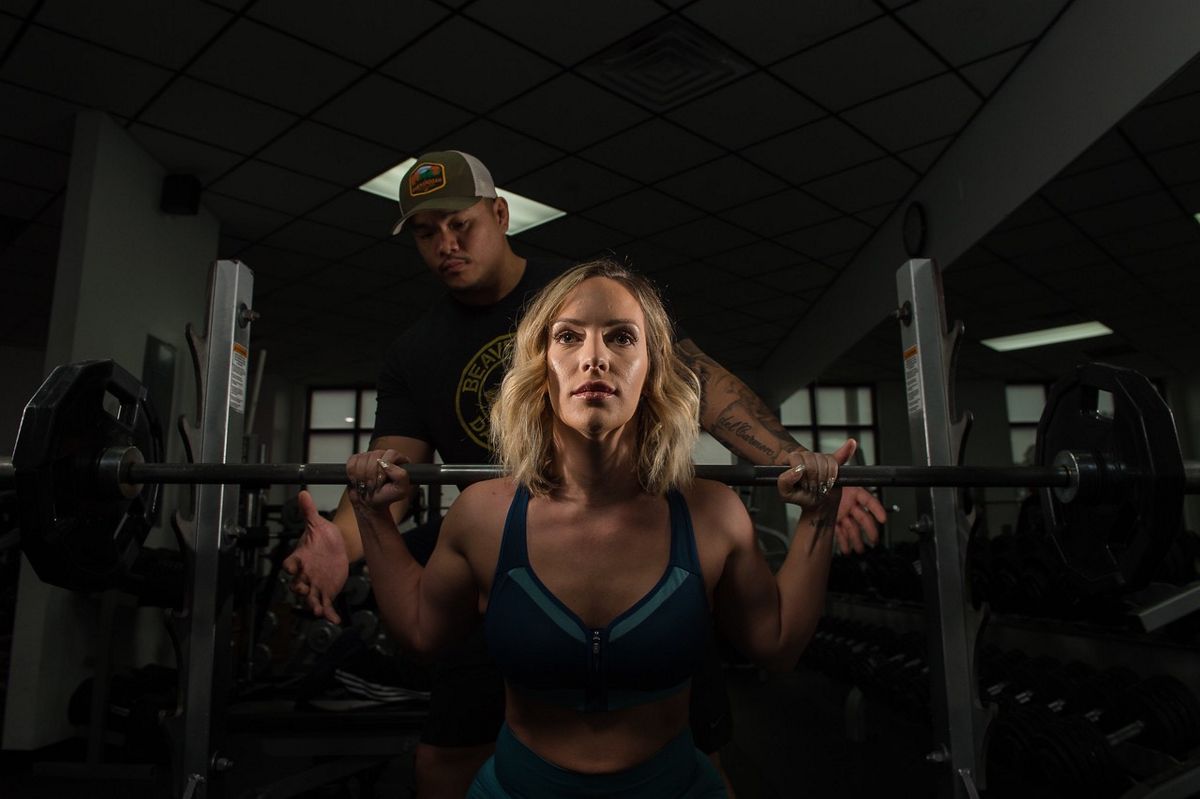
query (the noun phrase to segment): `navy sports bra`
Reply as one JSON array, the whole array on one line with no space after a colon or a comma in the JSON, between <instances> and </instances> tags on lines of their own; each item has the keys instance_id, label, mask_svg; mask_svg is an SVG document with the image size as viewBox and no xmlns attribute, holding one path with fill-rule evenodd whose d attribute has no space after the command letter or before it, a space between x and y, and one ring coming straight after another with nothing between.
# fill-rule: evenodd
<instances>
[{"instance_id":1,"label":"navy sports bra","mask_svg":"<svg viewBox=\"0 0 1200 799\"><path fill-rule=\"evenodd\" d=\"M530 567L526 539L526 521L529 493L523 485L517 489L507 515L498 561L484 622L487 645L501 673L514 689L551 703L584 711L604 711L655 701L684 689L703 658L711 630L710 613L689 511L682 495L674 489L668 493L671 539L668 565L658 583L641 599L602 628L591 628L547 589Z\"/></svg>"}]
</instances>

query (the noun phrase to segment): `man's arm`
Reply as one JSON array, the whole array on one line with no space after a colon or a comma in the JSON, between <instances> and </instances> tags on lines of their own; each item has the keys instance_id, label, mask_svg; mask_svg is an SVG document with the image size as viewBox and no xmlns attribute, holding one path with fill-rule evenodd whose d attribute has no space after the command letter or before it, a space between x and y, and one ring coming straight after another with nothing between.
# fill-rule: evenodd
<instances>
[{"instance_id":1,"label":"man's arm","mask_svg":"<svg viewBox=\"0 0 1200 799\"><path fill-rule=\"evenodd\" d=\"M748 386L706 354L689 338L678 342L677 351L682 360L697 374L701 386L700 426L736 455L757 465L784 465L789 463L789 453L805 450L788 432L778 418ZM837 539L840 550L862 552L865 544L874 544L878 539L878 525L886 521L886 512L876 497L864 489L848 487L843 490L837 517ZM813 504L815 498L799 495L789 500L801 505Z\"/></svg>"},{"instance_id":2,"label":"man's arm","mask_svg":"<svg viewBox=\"0 0 1200 799\"><path fill-rule=\"evenodd\" d=\"M332 606L333 600L340 592L348 576L349 564L362 558L364 553L358 522L347 493L343 492L332 521L321 516L308 493L302 491L299 498L301 510L305 520L305 529L293 551L284 562L283 569L294 577L290 588L304 599L314 615L340 622L340 618ZM431 445L418 439L398 436L383 436L372 442L372 449L391 449L408 458L409 462L426 463L432 461L433 451ZM397 524L408 512L410 501L407 496L389 508Z\"/></svg>"}]
</instances>

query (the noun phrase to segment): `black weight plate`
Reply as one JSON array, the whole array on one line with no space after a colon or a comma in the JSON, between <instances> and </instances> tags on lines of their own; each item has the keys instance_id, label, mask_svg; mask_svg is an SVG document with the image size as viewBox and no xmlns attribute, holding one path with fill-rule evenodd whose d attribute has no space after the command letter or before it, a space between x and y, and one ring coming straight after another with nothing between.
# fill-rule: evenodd
<instances>
[{"instance_id":1,"label":"black weight plate","mask_svg":"<svg viewBox=\"0 0 1200 799\"><path fill-rule=\"evenodd\" d=\"M1182 456L1172 413L1149 379L1131 370L1100 364L1084 364L1052 387L1038 427L1036 464L1050 467L1059 452L1066 450L1088 453L1104 465L1099 485L1085 486L1080 497L1069 503L1062 502L1053 489L1043 488L1041 494L1046 530L1078 590L1089 594L1117 587L1143 587L1166 552L1181 523L1184 481ZM1099 391L1112 395L1112 416L1098 412Z\"/></svg>"},{"instance_id":2,"label":"black weight plate","mask_svg":"<svg viewBox=\"0 0 1200 799\"><path fill-rule=\"evenodd\" d=\"M161 426L147 400L145 387L111 360L86 362L56 367L25 408L12 458L18 495L22 549L43 582L74 590L101 590L118 586L132 564L154 520L160 486L147 484L134 498L126 498L99 480L98 459L111 447L137 446L146 461L163 461Z\"/></svg>"}]
</instances>

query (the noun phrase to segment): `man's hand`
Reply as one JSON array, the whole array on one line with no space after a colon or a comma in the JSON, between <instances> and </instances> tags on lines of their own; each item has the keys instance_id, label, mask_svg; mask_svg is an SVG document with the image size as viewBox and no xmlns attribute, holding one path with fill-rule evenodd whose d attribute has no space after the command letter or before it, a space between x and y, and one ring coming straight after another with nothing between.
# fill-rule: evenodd
<instances>
[{"instance_id":1,"label":"man's hand","mask_svg":"<svg viewBox=\"0 0 1200 799\"><path fill-rule=\"evenodd\" d=\"M291 590L304 599L314 616L326 618L335 623L340 623L341 619L332 606L333 599L340 593L348 576L349 564L343 539L338 527L320 515L310 493L302 490L298 496L299 507L306 523L304 531L295 549L284 561L283 569L294 577L290 585Z\"/></svg>"},{"instance_id":2,"label":"man's hand","mask_svg":"<svg viewBox=\"0 0 1200 799\"><path fill-rule=\"evenodd\" d=\"M886 511L878 498L862 487L844 487L838 509L836 527L836 543L840 552L847 554L851 551L862 554L867 546L874 546L879 540L879 524L886 522Z\"/></svg>"}]
</instances>

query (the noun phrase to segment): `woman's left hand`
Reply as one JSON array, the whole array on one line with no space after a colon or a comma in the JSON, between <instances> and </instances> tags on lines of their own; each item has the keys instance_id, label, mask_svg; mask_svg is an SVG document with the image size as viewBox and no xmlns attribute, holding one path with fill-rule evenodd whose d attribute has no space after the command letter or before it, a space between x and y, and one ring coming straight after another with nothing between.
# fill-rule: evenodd
<instances>
[{"instance_id":1,"label":"woman's left hand","mask_svg":"<svg viewBox=\"0 0 1200 799\"><path fill-rule=\"evenodd\" d=\"M387 449L354 454L347 461L347 475L349 486L349 498L356 511L377 510L386 510L393 504L408 497L412 487L407 474L400 464L407 463L409 459L392 449Z\"/></svg>"},{"instance_id":2,"label":"woman's left hand","mask_svg":"<svg viewBox=\"0 0 1200 799\"><path fill-rule=\"evenodd\" d=\"M852 457L858 444L853 438L848 440L832 454L803 451L796 451L789 454L788 459L791 468L779 476L777 483L780 495L785 501L798 505L808 511L827 505L836 509L841 498L841 489L836 484L838 468Z\"/></svg>"}]
</instances>

